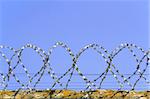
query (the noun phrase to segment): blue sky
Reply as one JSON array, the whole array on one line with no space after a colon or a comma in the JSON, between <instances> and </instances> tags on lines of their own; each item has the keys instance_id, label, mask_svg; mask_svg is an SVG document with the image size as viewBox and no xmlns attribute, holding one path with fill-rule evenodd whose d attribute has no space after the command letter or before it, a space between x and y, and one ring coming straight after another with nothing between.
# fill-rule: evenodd
<instances>
[{"instance_id":1,"label":"blue sky","mask_svg":"<svg viewBox=\"0 0 150 99\"><path fill-rule=\"evenodd\" d=\"M0 3L1 6L0 11L0 32L1 40L0 44L11 46L15 48L19 48L27 43L35 44L42 48L46 51L57 41L61 41L67 44L72 50L76 54L79 50L81 48L87 44L94 43L100 44L106 48L110 52L116 47L120 44L126 42L130 43L134 43L140 46L146 50L148 49L148 0L92 0L76 0L78 1L72 0L37 0L39 1L31 0L1 0ZM78 63L80 70L84 73L99 73L105 70L104 61L94 51L90 50L81 56ZM57 48L54 52L51 57L51 61L53 65L54 70L58 73L63 73L69 68L71 63L71 59L65 51L61 48ZM135 66L129 66L134 63L130 53L126 51L121 52L120 56L116 57L114 62L117 66L116 67L123 73L131 73ZM23 61L31 73L35 73L35 70L39 69L42 62L40 62L40 57L36 53L29 49L25 51L23 56ZM3 66L2 71L6 72L7 69ZM21 72L21 68L17 68L19 69L15 72ZM78 79L74 78L74 81L79 81L79 76ZM112 88L117 86L112 84ZM114 81L109 79L105 81ZM47 79L42 81L48 81ZM6 63L2 63L3 65ZM8 88L12 88L11 86Z\"/></svg>"}]
</instances>

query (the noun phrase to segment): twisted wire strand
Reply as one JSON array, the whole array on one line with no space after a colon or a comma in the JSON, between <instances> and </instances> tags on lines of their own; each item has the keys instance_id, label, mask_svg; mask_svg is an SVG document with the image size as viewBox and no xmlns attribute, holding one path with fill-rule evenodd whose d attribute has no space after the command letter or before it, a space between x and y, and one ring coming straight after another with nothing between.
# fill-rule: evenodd
<instances>
[{"instance_id":1,"label":"twisted wire strand","mask_svg":"<svg viewBox=\"0 0 150 99\"><path fill-rule=\"evenodd\" d=\"M126 44L121 44L120 46L115 49L115 53L113 56L112 54L113 58L124 49L126 48L129 49L130 53L131 52L137 63L137 67L135 71L132 73L134 74L132 74L126 79L124 79L124 83L125 82L129 79L131 79L131 77L132 77L138 72L140 75L141 73L140 66L140 62L141 64L146 56L148 59L147 55L148 57L148 52L144 51L141 47L139 47L134 44L130 44L124 43ZM137 56L131 48L132 47L136 48L141 51L144 55L142 58L143 59L138 59ZM146 83L148 83L150 82L146 79L147 78L143 76L145 75L141 75L143 79L144 78L146 81ZM146 66L144 70L142 71L146 71L146 69L148 65L148 60L146 63ZM117 48L118 50L117 52L116 50Z\"/></svg>"},{"instance_id":2,"label":"twisted wire strand","mask_svg":"<svg viewBox=\"0 0 150 99\"><path fill-rule=\"evenodd\" d=\"M36 87L40 82L45 73L47 73L54 82L55 83L52 83L50 88L47 88L51 90L57 85L57 84L65 89L69 89L68 88L70 82L74 80L72 78L76 70L78 76L79 75L82 79L86 85L85 89L83 91L89 90L91 91L97 89L101 89L102 83L104 83L104 80L109 76L107 76L109 71L113 77L114 77L118 84L119 85L118 90L120 90L125 87L124 86L127 82L127 85L132 89L130 90L135 90L135 88L140 79L144 79L147 84L150 84L149 80L144 74L150 65L150 58L147 56L150 55L150 51L146 51L140 47L134 44L130 44L126 43L121 44L110 53L102 46L101 46L97 44L89 44L80 49L78 53L75 55L69 47L65 44L61 42L57 42L48 50L47 54L44 50L37 46L32 44L27 44L16 50L12 47L7 46L3 45L0 45L0 56L4 59L8 66L8 73L4 74L1 70L0 73L0 78L2 79L0 82L0 87L2 87L4 91L8 88L10 80L10 77L13 77L16 82L21 86L20 88L16 89L18 91L13 95L16 96L16 94L20 92L20 90L25 89L25 88L30 89L27 93L27 94L31 92L32 91L36 91ZM77 66L80 57L84 52L88 50L88 49L92 49L95 51L103 58L105 63L107 64L105 70L100 74L94 80L90 80L83 74L78 65ZM51 63L51 55L55 48L57 48L59 46L66 50L67 54L68 53L72 60L72 64L67 71L58 77L57 75L52 68ZM114 59L118 54L124 50L124 49L128 49L128 50L132 55L134 58L136 63L136 67L135 71L126 78L114 64ZM32 76L30 75L29 71L22 61L22 57L23 51L28 48L29 48L36 52L41 58L41 59L43 63L40 69ZM18 66L22 67L28 79L29 79L27 83L25 83L19 79L14 71L16 70ZM7 49L13 52L13 54L9 60L8 56L2 52L1 49ZM142 58L139 58L135 52L134 49L141 51L143 54ZM131 84L130 79L134 77L133 76L138 74L138 76L133 84ZM64 86L61 80L62 79L67 76L68 74L69 76ZM141 63L143 62L147 65L142 69L141 68ZM17 61L14 62L16 63L13 67L12 64L14 61L14 57L17 57ZM31 84L36 77L36 80L31 88ZM99 80L100 80L99 85L98 87L95 83Z\"/></svg>"}]
</instances>

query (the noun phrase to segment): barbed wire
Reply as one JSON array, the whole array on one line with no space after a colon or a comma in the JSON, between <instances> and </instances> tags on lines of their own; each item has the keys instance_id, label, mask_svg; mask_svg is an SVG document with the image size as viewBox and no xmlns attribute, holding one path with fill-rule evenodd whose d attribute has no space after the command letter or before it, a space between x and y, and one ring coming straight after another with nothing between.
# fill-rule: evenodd
<instances>
[{"instance_id":1,"label":"barbed wire","mask_svg":"<svg viewBox=\"0 0 150 99\"><path fill-rule=\"evenodd\" d=\"M81 77L84 82L85 82L86 86L83 91L91 91L99 89L101 89L103 83L105 83L104 81L110 74L114 77L118 84L119 85L117 89L119 91L123 89L125 84L126 84L130 87L129 91L134 90L138 82L142 79L144 80L148 87L150 84L150 80L149 82L148 75L150 75L146 73L146 71L150 65L150 51L145 50L138 46L134 44L129 44L127 43L121 44L110 53L102 46L101 46L97 44L89 44L84 47L75 55L69 47L65 44L61 42L56 42L46 53L44 50L37 46L32 44L27 44L18 49L17 50L12 47L7 46L3 45L0 45L0 49L7 49L13 52L13 54L10 59L0 50L0 56L5 60L8 65L8 73L0 71L0 78L2 79L0 82L0 87L4 89L1 90L7 90L10 80L11 77L13 77L17 84L18 82L19 86L22 86L18 89L16 89L16 93L14 95L15 97L20 90L26 89L28 90L27 94L32 92L30 91L36 91L36 87L40 82L43 75L49 75L51 79L52 78L54 82L50 84L53 85L49 88L46 89L49 90L53 90L54 88L57 84L61 87L65 87L63 88L67 90L70 83L73 79L72 78L73 75L77 75ZM105 63L107 64L107 68L103 72L99 74L94 74L99 76L93 80L89 80L87 76L91 74L83 74L80 70L77 64L80 56L87 50L88 50L91 49L95 51L103 58ZM55 73L51 65L51 55L55 48L59 47L58 46L63 47L70 56L72 60L72 64L65 73ZM113 62L113 60L122 50L127 49L131 53L135 60L136 64L136 70L131 74L122 74L118 68L117 68ZM41 58L41 60L43 63L39 71L37 71L32 77L31 74L22 61L22 55L23 51L28 48L29 48L36 52ZM29 78L28 83L25 83L20 80L17 76L17 74L23 74L21 73L14 73L14 72L17 68L19 64L22 67L25 72L24 74ZM142 58L137 57L137 56L134 51L135 49L141 51L143 54ZM66 76L68 76L68 78L64 86L64 81L62 84L61 80ZM14 57L18 57L15 65L13 67L12 65ZM130 82L130 79L134 77L135 74L136 76L134 84ZM141 70L141 65L144 60L145 67L142 67L143 69ZM37 76L37 81L34 81L34 85L30 85ZM100 80L99 82L99 86L97 86L97 81ZM129 75L126 79L125 75ZM60 75L59 77L56 75ZM50 92L49 95L51 94Z\"/></svg>"}]
</instances>

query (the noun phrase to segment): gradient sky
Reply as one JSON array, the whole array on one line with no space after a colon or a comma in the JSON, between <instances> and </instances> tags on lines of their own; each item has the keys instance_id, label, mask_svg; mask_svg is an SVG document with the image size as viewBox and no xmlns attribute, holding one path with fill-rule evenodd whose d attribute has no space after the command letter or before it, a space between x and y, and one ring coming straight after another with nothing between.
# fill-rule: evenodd
<instances>
[{"instance_id":1,"label":"gradient sky","mask_svg":"<svg viewBox=\"0 0 150 99\"><path fill-rule=\"evenodd\" d=\"M81 48L87 44L94 43L100 44L106 48L110 52L116 47L120 44L126 42L130 43L134 43L140 46L146 50L148 49L148 0L86 0L36 0L0 0L0 33L1 39L0 44L11 46L15 48L19 48L27 43L35 44L42 48L46 51L57 41L61 41L67 44L72 50L76 54L79 50ZM89 50L82 55L79 60L78 65L80 69L84 73L101 73L106 67L104 61L95 51ZM58 73L63 73L69 68L71 63L71 59L64 49L58 48L54 52L51 57L52 68ZM119 70L123 73L132 73L136 67L135 62L132 57L127 50L125 50L115 58L114 63ZM26 49L22 57L24 63L27 67L31 73L35 73L40 67L42 63L39 56L35 52L30 49ZM42 80L44 84L38 86L44 88L49 86L47 82L53 80L48 80L46 76ZM111 85L108 85L107 84L102 87L109 87L116 88L117 85L113 83L107 83ZM6 72L6 63L1 63L1 71ZM77 82L81 81L81 77L75 77L73 81ZM19 66L15 73L23 72ZM105 82L114 82L116 81L108 78ZM10 89L16 88L18 85L9 86ZM141 87L139 83L139 89L146 88L147 85L142 85L146 87ZM23 73L20 78L23 82ZM13 80L12 78L12 83L16 83ZM88 78L93 79L93 76ZM143 80L141 83L145 82Z\"/></svg>"}]
</instances>

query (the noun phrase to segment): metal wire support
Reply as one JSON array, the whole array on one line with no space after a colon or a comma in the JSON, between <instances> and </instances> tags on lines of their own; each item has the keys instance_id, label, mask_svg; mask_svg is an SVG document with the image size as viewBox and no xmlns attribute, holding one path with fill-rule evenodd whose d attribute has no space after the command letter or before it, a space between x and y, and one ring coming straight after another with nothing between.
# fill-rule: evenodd
<instances>
[{"instance_id":1,"label":"metal wire support","mask_svg":"<svg viewBox=\"0 0 150 99\"><path fill-rule=\"evenodd\" d=\"M101 87L105 80L108 76L108 72L111 73L118 84L118 90L120 90L125 87L124 86L126 83L130 88L130 90L135 90L135 88L137 84L141 79L145 81L145 82L149 87L150 81L150 79L147 78L150 76L145 76L144 74L150 67L150 50L145 50L138 46L134 44L130 44L126 43L121 44L117 47L110 53L102 46L101 46L97 44L89 44L79 50L79 52L75 55L69 47L65 44L61 42L57 42L50 48L49 48L48 52L45 52L44 50L37 46L32 44L27 44L23 46L19 49L15 49L15 48L3 45L0 45L0 59L3 58L8 66L8 71L5 75L1 70L0 68L0 88L4 88L1 90L7 90L10 80L12 76L16 82L21 86L18 90L17 88L17 93L22 89L28 89L31 91L36 90L36 87L40 82L42 78L45 73L48 73L49 77L53 79L54 83L52 83L50 88L47 88L52 90L57 84L62 87L66 88L67 90L71 80L73 80L72 77L76 71L85 83L87 85L86 86L84 91L89 90L101 89ZM91 49L97 52L104 60L104 61L107 65L107 67L104 72L101 73L98 77L93 80L92 81L88 79L84 73L82 73L82 72L77 64L80 56L88 49ZM72 64L65 73L58 77L57 76L51 65L51 54L53 53L54 49L58 47L59 46L66 50L66 52L70 55L72 62ZM116 56L124 49L126 49L131 53L135 60L136 64L136 70L126 78L119 70L115 65L113 61ZM22 61L22 57L23 51L28 48L31 49L37 53L41 58L41 60L43 63L39 71L32 76L30 75L29 71L26 67ZM25 73L25 75L29 78L28 83L25 83L20 80L14 72L17 68L19 64L23 69ZM5 50L5 49L9 50L13 52L13 55L9 59L5 53L3 53L2 49ZM139 51L144 54L143 55L140 59L135 53L135 49ZM64 84L60 81L67 75L69 75L67 82ZM138 74L138 78L136 76L135 83L131 83L130 80L132 78ZM16 63L13 67L12 64L14 61L14 57L17 57L17 61L14 62ZM37 79L33 86L31 88L31 84L35 78ZM141 67L141 65L144 61L145 67ZM99 80L99 85L98 87L95 83Z\"/></svg>"}]
</instances>

